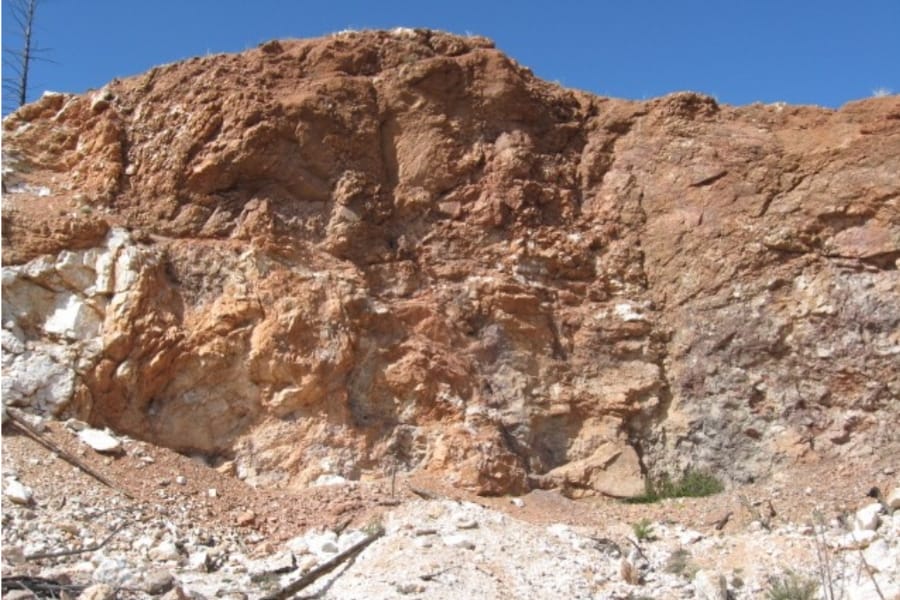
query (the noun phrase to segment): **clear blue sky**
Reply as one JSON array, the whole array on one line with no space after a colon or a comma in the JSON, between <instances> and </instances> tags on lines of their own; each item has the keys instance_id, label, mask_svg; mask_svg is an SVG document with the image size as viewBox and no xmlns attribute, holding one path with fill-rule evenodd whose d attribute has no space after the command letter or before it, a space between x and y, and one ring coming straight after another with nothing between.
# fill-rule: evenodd
<instances>
[{"instance_id":1,"label":"clear blue sky","mask_svg":"<svg viewBox=\"0 0 900 600\"><path fill-rule=\"evenodd\" d=\"M871 96L876 88L900 93L900 0L628 0L495 2L466 0L425 1L173 0L41 0L37 21L37 44L53 49L48 56L57 62L34 65L32 98L47 90L77 92L99 87L112 78L141 73L155 65L209 53L241 51L273 38L315 37L346 28L429 27L462 34L469 32L494 38L498 47L545 79L604 95L645 99L684 89L705 92L728 104L783 101L836 107L849 100ZM16 44L12 19L7 16L8 0L3 0L3 48Z\"/></svg>"}]
</instances>

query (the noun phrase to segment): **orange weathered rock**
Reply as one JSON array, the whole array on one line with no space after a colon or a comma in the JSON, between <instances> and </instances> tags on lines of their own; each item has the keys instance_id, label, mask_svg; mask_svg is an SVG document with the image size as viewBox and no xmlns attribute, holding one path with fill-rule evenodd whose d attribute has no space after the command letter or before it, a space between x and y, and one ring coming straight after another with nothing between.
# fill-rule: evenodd
<instances>
[{"instance_id":1,"label":"orange weathered rock","mask_svg":"<svg viewBox=\"0 0 900 600\"><path fill-rule=\"evenodd\" d=\"M357 479L413 468L442 473L455 484L490 494L522 491L533 485L563 485L617 496L638 493L644 475L706 467L733 481L762 477L772 464L860 447L891 448L900 395L900 97L854 102L838 110L780 105L723 106L700 94L682 93L644 102L607 99L543 82L481 38L407 31L342 33L316 40L279 41L239 54L196 58L113 83L91 96L49 95L4 119L4 400L83 419L178 449L233 458L238 475L261 485L302 486L328 474Z\"/></svg>"}]
</instances>

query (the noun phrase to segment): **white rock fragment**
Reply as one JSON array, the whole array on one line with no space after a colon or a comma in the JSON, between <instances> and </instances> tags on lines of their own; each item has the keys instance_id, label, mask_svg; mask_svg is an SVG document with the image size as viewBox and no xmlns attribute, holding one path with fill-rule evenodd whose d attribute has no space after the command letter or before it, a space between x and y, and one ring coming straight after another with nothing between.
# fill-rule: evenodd
<instances>
[{"instance_id":1,"label":"white rock fragment","mask_svg":"<svg viewBox=\"0 0 900 600\"><path fill-rule=\"evenodd\" d=\"M208 551L203 550L190 554L188 561L188 568L193 571L204 573L208 572L209 570L210 559Z\"/></svg>"},{"instance_id":2,"label":"white rock fragment","mask_svg":"<svg viewBox=\"0 0 900 600\"><path fill-rule=\"evenodd\" d=\"M867 564L879 572L885 572L898 567L897 558L891 555L891 549L887 541L883 539L875 539L864 552L863 555Z\"/></svg>"},{"instance_id":3,"label":"white rock fragment","mask_svg":"<svg viewBox=\"0 0 900 600\"><path fill-rule=\"evenodd\" d=\"M880 520L879 516L882 510L882 505L878 502L874 502L858 510L855 515L854 520L854 528L857 530L868 530L875 531L878 527Z\"/></svg>"},{"instance_id":4,"label":"white rock fragment","mask_svg":"<svg viewBox=\"0 0 900 600\"><path fill-rule=\"evenodd\" d=\"M512 504L519 508L523 508L525 505L525 501L521 498L516 497L510 499L511 504Z\"/></svg>"},{"instance_id":5,"label":"white rock fragment","mask_svg":"<svg viewBox=\"0 0 900 600\"><path fill-rule=\"evenodd\" d=\"M207 496L210 498L215 498L219 495L216 488L209 488L207 491Z\"/></svg>"},{"instance_id":6,"label":"white rock fragment","mask_svg":"<svg viewBox=\"0 0 900 600\"><path fill-rule=\"evenodd\" d=\"M175 544L169 540L161 543L149 551L148 556L150 559L158 562L173 561L179 560L181 556Z\"/></svg>"},{"instance_id":7,"label":"white rock fragment","mask_svg":"<svg viewBox=\"0 0 900 600\"><path fill-rule=\"evenodd\" d=\"M703 534L697 531L693 530L686 530L678 533L678 539L681 545L689 545L694 544L698 542L704 538Z\"/></svg>"},{"instance_id":8,"label":"white rock fragment","mask_svg":"<svg viewBox=\"0 0 900 600\"><path fill-rule=\"evenodd\" d=\"M262 579L271 574L285 573L291 571L296 568L296 563L294 555L291 552L283 551L276 554L260 559L248 561L246 564L247 571L252 580L257 580Z\"/></svg>"},{"instance_id":9,"label":"white rock fragment","mask_svg":"<svg viewBox=\"0 0 900 600\"><path fill-rule=\"evenodd\" d=\"M339 548L337 544L337 534L332 531L326 531L321 533L311 533L306 536L307 546L309 550L320 559L329 559L333 554L338 552Z\"/></svg>"},{"instance_id":10,"label":"white rock fragment","mask_svg":"<svg viewBox=\"0 0 900 600\"><path fill-rule=\"evenodd\" d=\"M177 475L175 479L175 483L179 485L186 485L187 481L186 477L185 477L181 475Z\"/></svg>"},{"instance_id":11,"label":"white rock fragment","mask_svg":"<svg viewBox=\"0 0 900 600\"><path fill-rule=\"evenodd\" d=\"M888 509L893 511L900 509L900 487L895 487L888 494L885 499L885 503Z\"/></svg>"},{"instance_id":12,"label":"white rock fragment","mask_svg":"<svg viewBox=\"0 0 900 600\"><path fill-rule=\"evenodd\" d=\"M727 600L728 594L726 580L724 576L716 572L705 570L701 570L696 573L693 583L697 600Z\"/></svg>"},{"instance_id":13,"label":"white rock fragment","mask_svg":"<svg viewBox=\"0 0 900 600\"><path fill-rule=\"evenodd\" d=\"M101 453L116 453L121 451L122 445L120 440L106 432L101 430L91 428L87 428L78 432L78 436L81 441L89 446L94 450Z\"/></svg>"},{"instance_id":14,"label":"white rock fragment","mask_svg":"<svg viewBox=\"0 0 900 600\"><path fill-rule=\"evenodd\" d=\"M628 322L641 321L645 320L645 316L637 311L635 309L630 303L619 303L614 307L614 311L617 316L624 321Z\"/></svg>"},{"instance_id":15,"label":"white rock fragment","mask_svg":"<svg viewBox=\"0 0 900 600\"><path fill-rule=\"evenodd\" d=\"M301 572L306 572L317 566L319 563L318 559L314 555L308 554L303 556L297 560L297 569Z\"/></svg>"},{"instance_id":16,"label":"white rock fragment","mask_svg":"<svg viewBox=\"0 0 900 600\"><path fill-rule=\"evenodd\" d=\"M304 536L298 536L289 540L285 543L285 547L296 555L302 555L310 552L306 537Z\"/></svg>"},{"instance_id":17,"label":"white rock fragment","mask_svg":"<svg viewBox=\"0 0 900 600\"><path fill-rule=\"evenodd\" d=\"M331 474L323 474L318 477L312 484L314 486L342 485L347 483L347 479L339 475Z\"/></svg>"},{"instance_id":18,"label":"white rock fragment","mask_svg":"<svg viewBox=\"0 0 900 600\"><path fill-rule=\"evenodd\" d=\"M338 548L342 552L348 549L368 537L365 532L358 530L351 530L353 531L348 531L342 534L337 541Z\"/></svg>"},{"instance_id":19,"label":"white rock fragment","mask_svg":"<svg viewBox=\"0 0 900 600\"><path fill-rule=\"evenodd\" d=\"M15 479L7 479L4 488L4 495L11 501L17 504L24 505L29 505L33 499L33 491L27 486L26 486Z\"/></svg>"}]
</instances>

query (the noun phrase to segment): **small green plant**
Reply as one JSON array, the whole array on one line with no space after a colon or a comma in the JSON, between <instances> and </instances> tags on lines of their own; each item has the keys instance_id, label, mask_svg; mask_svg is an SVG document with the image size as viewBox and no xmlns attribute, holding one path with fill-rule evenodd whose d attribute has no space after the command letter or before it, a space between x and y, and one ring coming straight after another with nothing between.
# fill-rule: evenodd
<instances>
[{"instance_id":1,"label":"small green plant","mask_svg":"<svg viewBox=\"0 0 900 600\"><path fill-rule=\"evenodd\" d=\"M704 471L694 471L689 469L677 480L672 480L667 474L655 480L647 479L646 489L643 495L627 499L626 502L640 504L653 503L666 498L693 497L703 497L715 494L724 490L724 485L713 475Z\"/></svg>"},{"instance_id":2,"label":"small green plant","mask_svg":"<svg viewBox=\"0 0 900 600\"><path fill-rule=\"evenodd\" d=\"M769 600L815 600L819 586L818 582L814 579L795 572L791 570L787 570L782 575L772 577L769 582L766 592L766 598Z\"/></svg>"},{"instance_id":3,"label":"small green plant","mask_svg":"<svg viewBox=\"0 0 900 600\"><path fill-rule=\"evenodd\" d=\"M638 541L652 541L654 538L654 533L652 523L649 519L645 518L637 522L632 523L631 527Z\"/></svg>"}]
</instances>

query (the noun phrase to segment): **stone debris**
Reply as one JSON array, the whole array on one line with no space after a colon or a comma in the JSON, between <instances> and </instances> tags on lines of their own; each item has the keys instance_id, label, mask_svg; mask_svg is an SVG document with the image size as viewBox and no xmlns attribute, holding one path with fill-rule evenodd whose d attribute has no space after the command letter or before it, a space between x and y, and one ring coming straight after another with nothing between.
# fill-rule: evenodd
<instances>
[{"instance_id":1,"label":"stone debris","mask_svg":"<svg viewBox=\"0 0 900 600\"><path fill-rule=\"evenodd\" d=\"M116 437L106 431L90 428L79 429L77 434L79 439L94 450L101 453L118 453L122 451L122 442Z\"/></svg>"},{"instance_id":2,"label":"stone debris","mask_svg":"<svg viewBox=\"0 0 900 600\"><path fill-rule=\"evenodd\" d=\"M859 530L876 530L880 522L880 515L883 509L881 503L876 502L868 505L860 509L855 513L854 520L854 527Z\"/></svg>"},{"instance_id":3,"label":"stone debris","mask_svg":"<svg viewBox=\"0 0 900 600\"><path fill-rule=\"evenodd\" d=\"M296 568L296 558L292 552L288 551L283 551L261 559L251 560L246 563L247 572L252 581L256 581L264 578L270 575L288 573Z\"/></svg>"},{"instance_id":4,"label":"stone debris","mask_svg":"<svg viewBox=\"0 0 900 600\"><path fill-rule=\"evenodd\" d=\"M251 510L247 510L242 512L237 516L236 520L236 524L240 527L247 527L251 525L255 522L256 518L256 514Z\"/></svg>"},{"instance_id":5,"label":"stone debris","mask_svg":"<svg viewBox=\"0 0 900 600\"><path fill-rule=\"evenodd\" d=\"M98 584L94 584L84 589L78 598L78 600L114 600L116 597L116 591L111 585L100 583Z\"/></svg>"},{"instance_id":6,"label":"stone debris","mask_svg":"<svg viewBox=\"0 0 900 600\"><path fill-rule=\"evenodd\" d=\"M728 600L728 591L726 579L722 574L700 569L695 576L693 582L697 600Z\"/></svg>"},{"instance_id":7,"label":"stone debris","mask_svg":"<svg viewBox=\"0 0 900 600\"><path fill-rule=\"evenodd\" d=\"M885 504L888 510L895 511L900 509L900 487L894 487L888 494L885 500Z\"/></svg>"},{"instance_id":8,"label":"stone debris","mask_svg":"<svg viewBox=\"0 0 900 600\"><path fill-rule=\"evenodd\" d=\"M3 496L7 498L14 503L22 505L28 505L32 503L33 499L33 491L29 487L24 485L20 482L13 478L6 478L3 483Z\"/></svg>"},{"instance_id":9,"label":"stone debris","mask_svg":"<svg viewBox=\"0 0 900 600\"><path fill-rule=\"evenodd\" d=\"M771 576L783 573L787 555L793 569L810 578L816 575L815 538L822 535L830 552L843 552L835 563L835 581L849 598L866 598L874 588L856 575L864 558L883 590L896 590L900 575L900 513L883 516L875 529L814 528L784 523L767 530L747 529L709 537L672 522L652 522L655 540L634 542L630 526L622 522L603 532L561 523L537 526L471 503L442 500L414 500L390 510L382 517L386 534L361 553L349 568L333 573L310 587L309 593L334 600L364 597L376 600L423 594L431 598L624 598L630 595L673 599L746 600L764 596ZM101 550L40 565L36 573L69 577L72 581L135 589L157 597L234 597L241 593L251 600L287 584L367 537L364 529L350 528L338 533L317 527L276 545L244 527L222 523L198 527L188 513L132 507L113 519L108 527L127 526ZM105 536L109 532L86 515L112 505L108 496L88 505L72 504L55 513L40 505L31 508L14 504L3 515L3 573L34 564L23 560L22 544L26 553L64 547L75 530L86 545ZM734 556L743 556L739 571L735 568Z\"/></svg>"}]
</instances>

